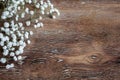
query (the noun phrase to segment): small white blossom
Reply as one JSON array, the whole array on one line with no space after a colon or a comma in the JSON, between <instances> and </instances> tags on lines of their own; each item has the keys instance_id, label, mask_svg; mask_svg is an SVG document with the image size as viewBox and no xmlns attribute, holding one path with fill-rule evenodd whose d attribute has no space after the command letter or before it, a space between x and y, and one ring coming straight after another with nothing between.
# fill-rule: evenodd
<instances>
[{"instance_id":1,"label":"small white blossom","mask_svg":"<svg viewBox=\"0 0 120 80\"><path fill-rule=\"evenodd\" d=\"M27 43L30 44L32 42L29 40L27 40Z\"/></svg>"},{"instance_id":2,"label":"small white blossom","mask_svg":"<svg viewBox=\"0 0 120 80\"><path fill-rule=\"evenodd\" d=\"M15 54L16 53L12 52L11 51L10 56L14 57L12 56L15 56Z\"/></svg>"},{"instance_id":3,"label":"small white blossom","mask_svg":"<svg viewBox=\"0 0 120 80\"><path fill-rule=\"evenodd\" d=\"M8 22L4 22L4 27L9 27L10 26Z\"/></svg>"},{"instance_id":4,"label":"small white blossom","mask_svg":"<svg viewBox=\"0 0 120 80\"><path fill-rule=\"evenodd\" d=\"M33 31L28 32L31 34L29 35L33 35Z\"/></svg>"},{"instance_id":5,"label":"small white blossom","mask_svg":"<svg viewBox=\"0 0 120 80\"><path fill-rule=\"evenodd\" d=\"M22 56L18 56L18 60L22 60Z\"/></svg>"},{"instance_id":6,"label":"small white blossom","mask_svg":"<svg viewBox=\"0 0 120 80\"><path fill-rule=\"evenodd\" d=\"M24 18L25 17L25 13L24 12L21 14L21 18Z\"/></svg>"},{"instance_id":7,"label":"small white blossom","mask_svg":"<svg viewBox=\"0 0 120 80\"><path fill-rule=\"evenodd\" d=\"M17 61L18 60L16 56L13 57L14 61Z\"/></svg>"},{"instance_id":8,"label":"small white blossom","mask_svg":"<svg viewBox=\"0 0 120 80\"><path fill-rule=\"evenodd\" d=\"M42 22L38 22L41 20L42 20L42 16L47 15L47 16L51 15L53 19L57 18L55 17L60 15L60 13L58 9L54 8L54 5L49 1L51 0L11 0L9 4L9 0L8 3L9 5L6 6L1 16L1 19L4 19L5 22L3 23L3 27L0 28L1 32L0 33L0 46L1 46L3 51L2 53L3 55L1 59L0 57L0 62L4 64L9 63L6 65L6 69L10 69L14 67L14 64L9 61L10 60L11 60L11 58L15 61L23 60L25 58L20 54L23 54L24 50L24 49L26 46L26 45L31 43L31 42L29 38L32 34L33 36L33 31L26 31L25 27L23 26L29 26L33 23L31 22L35 22L36 23L32 26L35 28L42 27L44 26ZM21 18L28 18L26 17L37 15L34 13L36 13L32 8L28 8L25 4L27 3L29 5L33 3L33 6L39 10L38 13L39 11L40 16L36 19L31 20L32 18L32 16L30 20L27 19L27 22L25 19L25 23L24 21L23 23ZM1 0L4 1L6 0ZM20 6L22 5L23 7ZM8 58L3 58L6 57ZM8 19L10 18L10 20ZM7 18L8 20L6 20ZM7 21L9 20L9 22ZM47 9L48 8L50 9ZM9 58L10 56L10 59Z\"/></svg>"},{"instance_id":9,"label":"small white blossom","mask_svg":"<svg viewBox=\"0 0 120 80\"><path fill-rule=\"evenodd\" d=\"M30 21L26 21L26 25L29 26L31 25L31 22Z\"/></svg>"},{"instance_id":10,"label":"small white blossom","mask_svg":"<svg viewBox=\"0 0 120 80\"><path fill-rule=\"evenodd\" d=\"M2 63L6 63L7 62L6 58L1 58L0 61Z\"/></svg>"},{"instance_id":11,"label":"small white blossom","mask_svg":"<svg viewBox=\"0 0 120 80\"><path fill-rule=\"evenodd\" d=\"M30 14L33 15L34 15L34 11L30 11Z\"/></svg>"},{"instance_id":12,"label":"small white blossom","mask_svg":"<svg viewBox=\"0 0 120 80\"><path fill-rule=\"evenodd\" d=\"M14 67L14 66L13 62L12 64L8 64L6 65L6 69L9 69Z\"/></svg>"},{"instance_id":13,"label":"small white blossom","mask_svg":"<svg viewBox=\"0 0 120 80\"><path fill-rule=\"evenodd\" d=\"M29 13L29 8L26 8L25 11L27 13Z\"/></svg>"}]
</instances>

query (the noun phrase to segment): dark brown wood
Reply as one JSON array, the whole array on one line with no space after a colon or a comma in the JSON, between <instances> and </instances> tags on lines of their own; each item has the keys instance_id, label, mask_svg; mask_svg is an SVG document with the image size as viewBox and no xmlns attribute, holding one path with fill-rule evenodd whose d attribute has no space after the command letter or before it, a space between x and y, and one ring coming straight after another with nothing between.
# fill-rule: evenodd
<instances>
[{"instance_id":1,"label":"dark brown wood","mask_svg":"<svg viewBox=\"0 0 120 80\"><path fill-rule=\"evenodd\" d=\"M5 70L4 68L0 68L0 80L120 80L120 1L118 0L51 0L60 11L62 15L55 20L46 18L47 19L43 20L44 24L44 28L42 28L35 30L32 26L28 29L32 29L34 32L34 36L31 37L31 41L32 43L26 47L24 54L27 58L24 61L23 65L20 65L16 64L16 66L14 70Z\"/></svg>"}]
</instances>

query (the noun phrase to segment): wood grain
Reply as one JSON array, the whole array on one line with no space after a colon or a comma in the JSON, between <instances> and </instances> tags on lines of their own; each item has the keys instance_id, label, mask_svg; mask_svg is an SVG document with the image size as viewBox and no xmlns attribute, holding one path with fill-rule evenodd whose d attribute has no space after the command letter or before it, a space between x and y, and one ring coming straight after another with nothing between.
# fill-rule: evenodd
<instances>
[{"instance_id":1,"label":"wood grain","mask_svg":"<svg viewBox=\"0 0 120 80\"><path fill-rule=\"evenodd\" d=\"M30 29L34 31L34 36L31 37L31 41L32 43L26 47L24 54L24 55L28 57L24 60L24 64L20 65L16 63L16 65L15 69L11 70L5 70L5 69L1 67L0 70L0 80L120 80L120 1L118 0L65 0L52 0L56 7L59 8L60 12L61 12L61 16L54 20L47 18L43 19L44 25L46 27L35 30L32 26L27 29Z\"/></svg>"}]
</instances>

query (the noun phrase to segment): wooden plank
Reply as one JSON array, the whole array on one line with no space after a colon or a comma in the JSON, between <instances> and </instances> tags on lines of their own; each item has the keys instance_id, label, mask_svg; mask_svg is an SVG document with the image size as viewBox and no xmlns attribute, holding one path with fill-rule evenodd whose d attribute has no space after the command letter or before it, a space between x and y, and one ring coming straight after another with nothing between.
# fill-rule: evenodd
<instances>
[{"instance_id":1,"label":"wooden plank","mask_svg":"<svg viewBox=\"0 0 120 80\"><path fill-rule=\"evenodd\" d=\"M25 59L23 65L16 65L15 69L12 71L7 71L3 70L3 68L0 69L0 80L119 80L120 78L120 1L118 0L101 0L103 1L95 0L53 0L54 5L59 8L61 12L61 16L54 20L46 18L47 19L43 20L45 26L46 27L35 30L31 25L30 29L34 30L34 35L35 36L31 37L32 43L33 44L28 45L24 53L25 56L29 56Z\"/></svg>"}]
</instances>

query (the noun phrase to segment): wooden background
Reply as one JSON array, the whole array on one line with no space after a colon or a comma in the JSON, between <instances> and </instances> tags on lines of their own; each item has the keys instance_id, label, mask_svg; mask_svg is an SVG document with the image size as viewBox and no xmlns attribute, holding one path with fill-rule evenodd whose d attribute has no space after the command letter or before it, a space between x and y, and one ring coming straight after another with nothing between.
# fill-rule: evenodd
<instances>
[{"instance_id":1,"label":"wooden background","mask_svg":"<svg viewBox=\"0 0 120 80\"><path fill-rule=\"evenodd\" d=\"M0 80L120 80L120 1L118 0L52 0L56 7L60 10L61 14L56 20L46 18L43 20L44 24L44 28L40 28L36 30L32 26L28 29L32 29L34 31L34 35L30 38L32 43L25 48L25 50L24 55L28 57L24 60L24 61L23 65L17 64L16 62L16 67L12 70L7 70L1 67L0 68Z\"/></svg>"}]
</instances>

